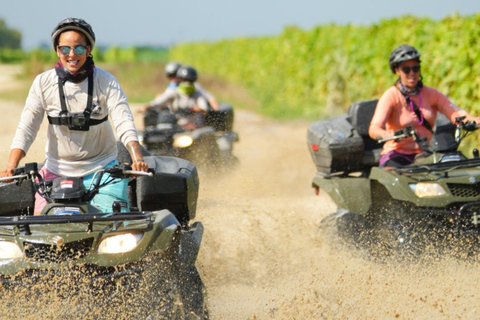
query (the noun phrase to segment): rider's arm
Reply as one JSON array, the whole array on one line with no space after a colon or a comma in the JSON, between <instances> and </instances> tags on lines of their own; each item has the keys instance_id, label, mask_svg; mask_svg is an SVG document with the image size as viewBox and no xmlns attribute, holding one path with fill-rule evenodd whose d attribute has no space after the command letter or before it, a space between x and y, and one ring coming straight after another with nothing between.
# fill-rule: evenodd
<instances>
[{"instance_id":1,"label":"rider's arm","mask_svg":"<svg viewBox=\"0 0 480 320\"><path fill-rule=\"evenodd\" d=\"M145 173L148 169L148 165L144 162L143 156L141 152L141 148L139 143L137 142L139 141L130 141L128 144L127 150L128 150L132 160L132 170L139 171L145 171Z\"/></svg>"},{"instance_id":2,"label":"rider's arm","mask_svg":"<svg viewBox=\"0 0 480 320\"><path fill-rule=\"evenodd\" d=\"M0 177L13 176L14 171L18 166L20 160L24 158L26 154L25 153L22 149L12 149L10 153L10 154L6 169L2 171L0 171Z\"/></svg>"},{"instance_id":3,"label":"rider's arm","mask_svg":"<svg viewBox=\"0 0 480 320\"><path fill-rule=\"evenodd\" d=\"M387 123L392 113L392 110L394 107L392 99L391 100L388 94L387 96L388 90L380 99L377 104L374 114L369 127L369 136L373 139L383 138L384 139L392 137L394 134L394 130L387 130Z\"/></svg>"},{"instance_id":4,"label":"rider's arm","mask_svg":"<svg viewBox=\"0 0 480 320\"><path fill-rule=\"evenodd\" d=\"M158 96L153 100L142 108L141 109L140 111L143 112L150 108L161 108L171 103L175 99L176 95L177 95L176 90L170 90L166 89L165 92Z\"/></svg>"},{"instance_id":5,"label":"rider's arm","mask_svg":"<svg viewBox=\"0 0 480 320\"><path fill-rule=\"evenodd\" d=\"M0 172L0 177L12 176L14 172L15 168L17 168L20 162L25 156L36 136L44 117L44 111L43 106L44 102L42 85L50 88L49 75L47 72L37 76L34 81L31 87L23 110L21 116L21 118L11 145L11 150L6 168Z\"/></svg>"},{"instance_id":6,"label":"rider's arm","mask_svg":"<svg viewBox=\"0 0 480 320\"><path fill-rule=\"evenodd\" d=\"M200 95L198 95L195 100L195 104L194 109L193 111L200 112L206 112L210 109L209 108L208 102L206 98Z\"/></svg>"},{"instance_id":7,"label":"rider's arm","mask_svg":"<svg viewBox=\"0 0 480 320\"><path fill-rule=\"evenodd\" d=\"M437 108L438 112L443 114L454 124L456 124L456 117L465 117L465 121L474 121L478 124L480 124L480 118L471 115L464 110L460 108L450 101L446 96L435 89L431 88L428 93L428 94L432 96L431 99L435 102L433 103Z\"/></svg>"},{"instance_id":8,"label":"rider's arm","mask_svg":"<svg viewBox=\"0 0 480 320\"><path fill-rule=\"evenodd\" d=\"M219 105L215 98L211 93L206 90L197 82L194 83L196 91L198 92L208 100L208 102L213 109L215 110L219 110Z\"/></svg>"}]
</instances>

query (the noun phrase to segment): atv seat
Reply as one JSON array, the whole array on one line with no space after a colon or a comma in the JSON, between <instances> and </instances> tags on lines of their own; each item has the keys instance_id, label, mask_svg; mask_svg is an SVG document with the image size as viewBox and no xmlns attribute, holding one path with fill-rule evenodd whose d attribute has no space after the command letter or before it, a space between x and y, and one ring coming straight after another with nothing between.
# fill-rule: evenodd
<instances>
[{"instance_id":1,"label":"atv seat","mask_svg":"<svg viewBox=\"0 0 480 320\"><path fill-rule=\"evenodd\" d=\"M370 138L368 132L371 120L372 120L378 100L374 98L374 100L359 101L351 104L347 112L348 116L350 117L350 121L353 127L362 138L364 143L364 150L362 160L363 164L367 167L378 166L383 145Z\"/></svg>"}]
</instances>

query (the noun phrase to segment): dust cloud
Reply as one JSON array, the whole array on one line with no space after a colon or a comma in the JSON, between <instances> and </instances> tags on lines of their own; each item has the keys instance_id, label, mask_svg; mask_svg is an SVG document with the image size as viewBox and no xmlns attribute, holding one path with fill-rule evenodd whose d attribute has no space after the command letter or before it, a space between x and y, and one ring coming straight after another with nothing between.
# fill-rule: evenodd
<instances>
[{"instance_id":1,"label":"dust cloud","mask_svg":"<svg viewBox=\"0 0 480 320\"><path fill-rule=\"evenodd\" d=\"M315 196L310 184L315 170L307 147L306 134L309 123L303 122L267 120L253 113L237 111L235 125L241 139L233 151L239 157L239 165L233 172L220 178L202 180L199 204L199 219L205 223L205 236L199 260L199 266L208 290L211 319L465 319L478 319L476 301L478 294L474 284L479 280L480 273L476 264L449 259L425 258L418 261L401 262L373 259L361 252L332 244L332 230L320 228L320 221L337 208L325 193Z\"/></svg>"},{"instance_id":2,"label":"dust cloud","mask_svg":"<svg viewBox=\"0 0 480 320\"><path fill-rule=\"evenodd\" d=\"M446 259L433 259L407 263L379 262L352 250L333 245L328 230L319 228L321 220L336 209L326 194L315 196L310 184L315 170L306 145L307 121L271 121L252 112L236 110L234 128L241 139L233 148L239 164L231 172L215 175L200 173L201 185L196 219L204 223L205 231L197 265L207 288L210 319L430 319L480 319L477 305L480 295L476 285L480 280L480 272L477 263ZM0 153L0 166L4 166L8 158L9 146L23 106L0 101L0 109L2 113L0 141L3 147ZM41 135L35 143L26 160L42 161L44 141ZM15 303L23 303L18 296Z\"/></svg>"}]
</instances>

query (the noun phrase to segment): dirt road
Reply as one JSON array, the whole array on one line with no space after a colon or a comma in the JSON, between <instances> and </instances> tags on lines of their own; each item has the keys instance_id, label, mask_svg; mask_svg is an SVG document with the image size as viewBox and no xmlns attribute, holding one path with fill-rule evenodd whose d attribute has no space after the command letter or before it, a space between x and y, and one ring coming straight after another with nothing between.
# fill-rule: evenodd
<instances>
[{"instance_id":1,"label":"dirt road","mask_svg":"<svg viewBox=\"0 0 480 320\"><path fill-rule=\"evenodd\" d=\"M201 186L197 217L205 226L204 240L199 256L198 266L207 287L211 319L434 319L480 319L478 307L480 271L477 265L454 261L434 261L401 265L374 262L332 247L318 229L320 220L336 208L325 195L315 196L310 184L314 169L306 144L307 122L284 122L267 120L253 113L237 110L234 127L241 138L234 151L240 162L236 170L222 177L201 176ZM0 101L1 122L0 129L0 142L3 147L0 153L0 167L6 164L9 146L23 106ZM27 159L38 160L43 157L43 135L39 135Z\"/></svg>"}]
</instances>

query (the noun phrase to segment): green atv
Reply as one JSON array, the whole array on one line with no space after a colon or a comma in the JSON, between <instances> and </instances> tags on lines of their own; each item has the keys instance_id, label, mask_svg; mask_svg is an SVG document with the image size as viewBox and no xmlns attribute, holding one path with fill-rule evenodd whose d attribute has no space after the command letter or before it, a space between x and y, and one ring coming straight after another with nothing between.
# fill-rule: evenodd
<instances>
[{"instance_id":1,"label":"green atv","mask_svg":"<svg viewBox=\"0 0 480 320\"><path fill-rule=\"evenodd\" d=\"M188 161L172 157L143 156L150 169L149 173L132 171L127 164L98 171L91 186L86 190L80 178L59 178L54 181L45 181L38 173L38 164L30 163L17 170L14 177L2 178L1 181L14 181L0 184L0 279L4 292L16 291L20 288L27 288L22 301L39 299L44 295L50 295L50 300L46 299L45 314L49 315L48 306L51 300L61 299L62 304L71 304L63 314L64 318L77 318L86 313L100 310L104 318L158 319L208 319L205 289L195 264L203 233L203 225L199 222L190 223L195 217L199 185L196 167ZM113 202L111 213L104 213L89 202L102 187L115 183L123 179L129 179L129 192L130 210L126 211L126 203L119 201ZM39 192L49 202L40 215L34 216L32 211L35 192ZM32 310L27 310L23 303L19 308L3 312L31 314ZM120 308L128 310L128 316Z\"/></svg>"},{"instance_id":2,"label":"green atv","mask_svg":"<svg viewBox=\"0 0 480 320\"><path fill-rule=\"evenodd\" d=\"M425 151L426 156L418 159L411 165L400 168L386 167L378 167L383 141L374 141L368 135L368 128L376 107L377 99L353 103L346 114L328 119L314 122L309 126L307 138L310 152L316 166L316 172L312 184L317 194L321 188L330 196L339 209L324 221L333 221L339 237L363 244L376 244L393 251L429 246L434 243L439 248L446 249L459 244L470 249L469 254L476 251L475 246L478 242L480 226L480 163L479 152L475 149L472 157L468 158L461 152L457 148L464 137L478 128L475 123L464 122L462 118L457 118L457 125L451 124L446 118L439 116L435 126L433 139L428 143L410 127L397 131L392 139L401 139L412 136Z\"/></svg>"}]
</instances>

